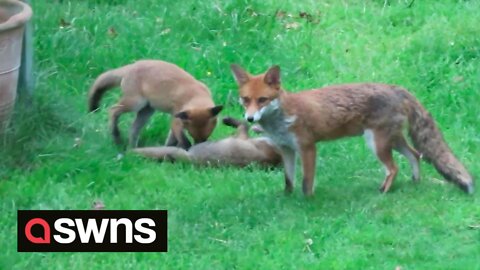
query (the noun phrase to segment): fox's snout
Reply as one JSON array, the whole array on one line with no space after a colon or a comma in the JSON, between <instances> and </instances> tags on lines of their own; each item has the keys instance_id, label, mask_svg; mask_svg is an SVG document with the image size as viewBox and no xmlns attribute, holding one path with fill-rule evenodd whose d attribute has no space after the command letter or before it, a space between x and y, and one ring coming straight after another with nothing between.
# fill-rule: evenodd
<instances>
[{"instance_id":1,"label":"fox's snout","mask_svg":"<svg viewBox=\"0 0 480 270\"><path fill-rule=\"evenodd\" d=\"M244 116L247 121L250 122L250 123L259 121L261 118L261 110L257 110L256 112L250 113L247 111Z\"/></svg>"}]
</instances>

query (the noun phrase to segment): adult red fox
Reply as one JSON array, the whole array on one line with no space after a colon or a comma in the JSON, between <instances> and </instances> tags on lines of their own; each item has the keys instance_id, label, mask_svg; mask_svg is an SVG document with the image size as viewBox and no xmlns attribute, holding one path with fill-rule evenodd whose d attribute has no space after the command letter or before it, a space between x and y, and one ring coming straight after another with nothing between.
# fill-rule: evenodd
<instances>
[{"instance_id":1,"label":"adult red fox","mask_svg":"<svg viewBox=\"0 0 480 270\"><path fill-rule=\"evenodd\" d=\"M255 163L262 166L270 167L278 165L281 161L281 157L279 151L268 138L264 137L253 138L249 138L248 133L248 125L235 119L227 117L222 120L224 124L237 128L237 132L235 136L230 137L217 141L209 141L197 144L191 147L188 151L178 147L154 147L134 148L132 151L147 157L162 160L167 159L191 162L202 165L225 165L244 166Z\"/></svg>"},{"instance_id":2,"label":"adult red fox","mask_svg":"<svg viewBox=\"0 0 480 270\"><path fill-rule=\"evenodd\" d=\"M303 169L303 191L305 195L313 194L316 157L316 142L363 134L369 146L386 168L386 177L380 188L381 192L388 192L399 170L392 157L392 150L396 150L407 158L412 168L413 179L418 181L420 177L419 166L420 154L408 144L402 133L402 128L408 124L408 132L415 146L426 160L432 163L440 174L456 184L466 192L472 193L474 189L472 177L462 164L456 158L444 140L440 131L431 116L417 100L406 90L397 86L374 83L368 83L337 85L296 93L289 93L283 90L281 86L279 66L273 66L266 73L254 76L249 74L237 65L232 65L231 69L238 84L241 101L246 111L245 118L251 122L257 121L267 134L281 150L285 169L285 192L292 192L295 173L295 153L300 152Z\"/></svg>"},{"instance_id":3,"label":"adult red fox","mask_svg":"<svg viewBox=\"0 0 480 270\"><path fill-rule=\"evenodd\" d=\"M184 133L184 128L188 131L196 143L206 141L216 125L216 116L222 110L223 106L215 106L209 90L206 85L197 80L184 70L173 64L156 60L141 60L131 64L105 72L98 77L89 91L89 111L96 111L99 106L100 99L107 90L120 85L123 92L123 96L118 103L110 108L110 129L115 142L120 145L121 138L118 126L118 119L124 112L133 112L137 114L131 129L129 144L133 147L137 146L139 133L148 120L156 110L171 114L175 116L171 123L171 129L166 144L187 148L190 144Z\"/></svg>"}]
</instances>

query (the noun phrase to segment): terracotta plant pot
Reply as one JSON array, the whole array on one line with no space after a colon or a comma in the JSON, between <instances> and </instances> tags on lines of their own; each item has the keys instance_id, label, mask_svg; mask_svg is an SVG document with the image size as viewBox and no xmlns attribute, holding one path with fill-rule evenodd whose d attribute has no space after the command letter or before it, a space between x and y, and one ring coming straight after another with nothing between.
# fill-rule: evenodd
<instances>
[{"instance_id":1,"label":"terracotta plant pot","mask_svg":"<svg viewBox=\"0 0 480 270\"><path fill-rule=\"evenodd\" d=\"M0 0L0 134L4 132L9 122L16 98L18 77L21 60L21 56L24 28L25 24L30 18L32 14L31 8L26 4L22 2L14 0Z\"/></svg>"}]
</instances>

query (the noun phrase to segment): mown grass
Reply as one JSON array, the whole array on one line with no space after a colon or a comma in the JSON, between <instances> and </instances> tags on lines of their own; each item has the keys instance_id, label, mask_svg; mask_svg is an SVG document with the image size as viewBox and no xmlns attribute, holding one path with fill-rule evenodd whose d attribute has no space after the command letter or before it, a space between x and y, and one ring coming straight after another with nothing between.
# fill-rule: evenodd
<instances>
[{"instance_id":1,"label":"mown grass","mask_svg":"<svg viewBox=\"0 0 480 270\"><path fill-rule=\"evenodd\" d=\"M470 197L445 181L427 164L422 165L422 181L418 184L411 183L408 163L397 155L402 170L389 194L380 194L377 189L384 175L381 167L359 138L319 144L315 198L304 199L298 187L292 196L283 196L283 174L281 170L265 171L254 168L201 168L186 164L160 164L129 155L117 160L118 150L112 143L107 130L107 107L115 101L119 93L109 93L99 114L86 114L86 92L95 77L105 70L143 58L163 59L178 64L210 87L217 103L227 105L222 115L242 116L242 110L237 103L236 87L227 66L234 61L257 74L272 64L282 65L284 87L292 91L354 81L377 81L402 85L410 89L434 115L451 147L475 176L479 175L480 85L480 27L480 4L476 1L415 1L410 8L409 1L199 1L110 0L66 1L34 1L37 86L33 105L26 108L18 106L12 127L1 143L0 162L0 269L332 269L434 269L478 269L480 209L478 192ZM169 209L169 252L164 254L138 253L16 253L16 209L90 209L94 200L102 200L108 209ZM158 114L142 134L142 144L149 145L162 144L167 132L168 118ZM219 125L211 139L224 138L233 131ZM127 115L121 123L125 134L132 117Z\"/></svg>"}]
</instances>

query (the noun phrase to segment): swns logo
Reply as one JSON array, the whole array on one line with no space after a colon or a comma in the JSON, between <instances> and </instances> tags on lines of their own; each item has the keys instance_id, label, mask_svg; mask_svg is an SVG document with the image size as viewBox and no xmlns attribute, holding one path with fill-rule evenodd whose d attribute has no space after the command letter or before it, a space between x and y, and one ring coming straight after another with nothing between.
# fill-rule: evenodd
<instances>
[{"instance_id":1,"label":"swns logo","mask_svg":"<svg viewBox=\"0 0 480 270\"><path fill-rule=\"evenodd\" d=\"M19 252L167 252L167 210L129 210L125 211L113 210L18 210L17 224L18 228L17 240Z\"/></svg>"}]
</instances>

